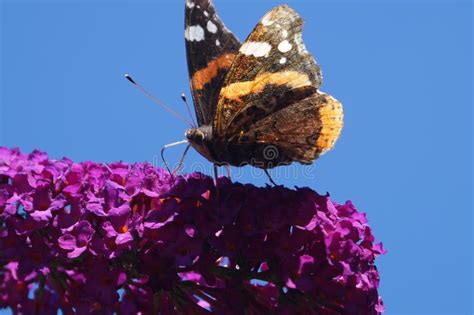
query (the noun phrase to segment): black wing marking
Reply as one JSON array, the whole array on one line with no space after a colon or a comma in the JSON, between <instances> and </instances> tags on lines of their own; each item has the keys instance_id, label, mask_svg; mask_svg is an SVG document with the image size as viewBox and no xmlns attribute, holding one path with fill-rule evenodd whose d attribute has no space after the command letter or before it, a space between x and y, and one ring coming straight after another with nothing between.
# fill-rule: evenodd
<instances>
[{"instance_id":1,"label":"black wing marking","mask_svg":"<svg viewBox=\"0 0 474 315\"><path fill-rule=\"evenodd\" d=\"M212 123L216 110L219 92L223 84L226 75L241 45L240 41L228 30L220 19L216 14L215 8L210 0L187 0L185 6L185 38L189 76L195 109L199 125L208 125Z\"/></svg>"}]
</instances>

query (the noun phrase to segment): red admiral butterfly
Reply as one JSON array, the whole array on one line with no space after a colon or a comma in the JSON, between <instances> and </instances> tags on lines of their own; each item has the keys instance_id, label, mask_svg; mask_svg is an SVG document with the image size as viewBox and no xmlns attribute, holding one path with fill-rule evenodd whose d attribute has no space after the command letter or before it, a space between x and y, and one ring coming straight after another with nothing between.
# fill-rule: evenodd
<instances>
[{"instance_id":1,"label":"red admiral butterfly","mask_svg":"<svg viewBox=\"0 0 474 315\"><path fill-rule=\"evenodd\" d=\"M218 16L211 0L185 0L185 41L192 94L199 126L186 131L186 140L165 147L186 142L215 165L226 165L241 166L249 164L263 169L273 183L266 169L289 164L295 161L308 165L334 146L343 126L343 112L341 103L331 96L319 91L322 78L320 68L305 46L302 39L303 19L286 4L276 7L267 13L256 26L243 44L228 30ZM128 75L129 80L136 84Z\"/></svg>"},{"instance_id":2,"label":"red admiral butterfly","mask_svg":"<svg viewBox=\"0 0 474 315\"><path fill-rule=\"evenodd\" d=\"M185 39L190 83L199 127L186 130L186 136L190 145L208 160L216 164L229 164L234 166L251 165L266 169L296 161L307 165L333 147L341 131L343 124L342 105L334 98L319 91L321 80L321 70L302 42L303 19L287 5L277 6L262 18L243 44L227 29L217 14L210 0L187 0L185 10Z\"/></svg>"}]
</instances>

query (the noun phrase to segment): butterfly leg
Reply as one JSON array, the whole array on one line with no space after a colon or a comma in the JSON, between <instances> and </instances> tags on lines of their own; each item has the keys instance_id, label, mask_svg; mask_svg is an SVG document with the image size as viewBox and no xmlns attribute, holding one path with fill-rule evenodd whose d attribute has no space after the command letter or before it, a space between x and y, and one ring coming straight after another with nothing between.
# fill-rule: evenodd
<instances>
[{"instance_id":1,"label":"butterfly leg","mask_svg":"<svg viewBox=\"0 0 474 315\"><path fill-rule=\"evenodd\" d=\"M218 171L218 166L217 164L213 164L214 180L216 186L217 188L218 174L219 176Z\"/></svg>"},{"instance_id":2,"label":"butterfly leg","mask_svg":"<svg viewBox=\"0 0 474 315\"><path fill-rule=\"evenodd\" d=\"M264 171L269 180L274 186L278 186L274 181L271 176L269 172L268 173L268 169L264 168Z\"/></svg>"},{"instance_id":3,"label":"butterfly leg","mask_svg":"<svg viewBox=\"0 0 474 315\"><path fill-rule=\"evenodd\" d=\"M226 173L228 178L231 179L231 168L229 164L225 164Z\"/></svg>"},{"instance_id":4,"label":"butterfly leg","mask_svg":"<svg viewBox=\"0 0 474 315\"><path fill-rule=\"evenodd\" d=\"M219 193L218 180L218 166L217 164L213 164L214 174L215 188L216 192L217 208L219 208L220 192Z\"/></svg>"}]
</instances>

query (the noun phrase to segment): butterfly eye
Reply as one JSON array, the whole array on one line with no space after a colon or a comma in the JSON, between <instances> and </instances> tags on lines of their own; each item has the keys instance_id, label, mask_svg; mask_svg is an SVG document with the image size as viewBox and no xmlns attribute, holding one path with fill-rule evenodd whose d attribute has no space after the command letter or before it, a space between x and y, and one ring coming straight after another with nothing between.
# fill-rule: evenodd
<instances>
[{"instance_id":1,"label":"butterfly eye","mask_svg":"<svg viewBox=\"0 0 474 315\"><path fill-rule=\"evenodd\" d=\"M190 129L186 131L185 135L187 139L190 139L188 140L197 144L201 144L204 141L205 137L204 133L202 131L195 129Z\"/></svg>"},{"instance_id":2,"label":"butterfly eye","mask_svg":"<svg viewBox=\"0 0 474 315\"><path fill-rule=\"evenodd\" d=\"M199 131L197 132L196 132L195 136L195 140L197 143L201 143L203 142L205 137L204 135L205 134Z\"/></svg>"}]
</instances>

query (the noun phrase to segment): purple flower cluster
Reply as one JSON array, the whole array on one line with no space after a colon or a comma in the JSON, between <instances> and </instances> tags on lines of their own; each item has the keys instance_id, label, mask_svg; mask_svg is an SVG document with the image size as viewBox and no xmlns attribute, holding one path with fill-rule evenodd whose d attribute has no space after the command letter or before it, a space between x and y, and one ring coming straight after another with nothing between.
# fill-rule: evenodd
<instances>
[{"instance_id":1,"label":"purple flower cluster","mask_svg":"<svg viewBox=\"0 0 474 315\"><path fill-rule=\"evenodd\" d=\"M68 159L50 160L44 152L35 151L26 156L15 149L0 148L0 308L10 307L17 314L57 314L59 309L65 314L90 314L203 314L211 312L219 314L363 314L377 314L383 312L383 304L378 294L379 275L374 263L375 257L384 253L381 244L376 244L365 215L358 212L350 202L339 204L307 188L292 190L281 187L260 188L231 182L225 178L218 179L218 190L211 178L200 174L178 177L174 180L164 171L146 163L129 165L122 163L103 164L91 162L75 163Z\"/></svg>"}]
</instances>

